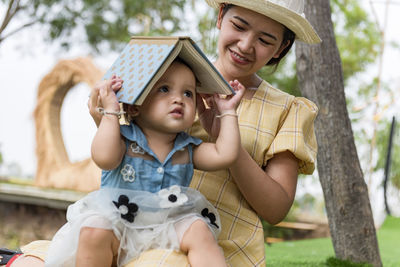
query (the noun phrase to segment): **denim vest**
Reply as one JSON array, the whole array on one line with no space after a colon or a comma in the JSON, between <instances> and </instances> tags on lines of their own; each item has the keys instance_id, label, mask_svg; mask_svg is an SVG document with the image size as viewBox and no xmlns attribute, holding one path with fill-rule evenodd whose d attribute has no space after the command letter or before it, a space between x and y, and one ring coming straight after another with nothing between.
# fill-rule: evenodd
<instances>
[{"instance_id":1,"label":"denim vest","mask_svg":"<svg viewBox=\"0 0 400 267\"><path fill-rule=\"evenodd\" d=\"M116 168L112 170L102 170L101 187L105 187L120 188L153 192L157 192L162 189L174 185L178 185L188 187L191 181L193 173L193 164L192 160L193 144L198 145L203 141L184 132L177 133L173 148L163 162L160 162L154 152L149 148L146 137L138 126L133 123L129 125L123 125L120 127L121 133L125 138L126 148L138 153L146 153L154 158L149 160L138 157L134 157L130 156L126 153L120 165ZM189 154L189 162L185 164L172 164L172 156L178 151L185 149L187 147Z\"/></svg>"}]
</instances>

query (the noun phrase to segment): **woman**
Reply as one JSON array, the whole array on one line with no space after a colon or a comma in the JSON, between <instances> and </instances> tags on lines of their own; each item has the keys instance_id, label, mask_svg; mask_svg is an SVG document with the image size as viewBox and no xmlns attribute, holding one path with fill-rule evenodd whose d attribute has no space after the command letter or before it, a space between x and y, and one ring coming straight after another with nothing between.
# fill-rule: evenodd
<instances>
[{"instance_id":1,"label":"woman","mask_svg":"<svg viewBox=\"0 0 400 267\"><path fill-rule=\"evenodd\" d=\"M265 65L275 65L284 57L291 47L295 39L312 44L321 41L303 14L303 1L279 0L206 0L209 5L219 9L217 27L220 31L218 42L218 58L214 64L226 80L238 80L247 88L238 109L242 146L238 160L230 169L216 172L195 172L191 186L204 194L210 202L214 204L220 214L222 226L222 231L219 238L219 245L223 248L227 263L231 266L265 266L264 241L262 226L259 216L272 224L280 222L287 214L294 200L298 173L312 174L314 167L317 147L314 132L313 123L317 113L317 107L309 100L292 96L274 88L255 73ZM209 108L198 106L199 122L188 133L203 139L214 138L219 128L212 101L205 96ZM178 252L153 250L142 254L140 258L126 266L137 266L149 264L160 266L170 264L174 266L187 266L186 256ZM21 257L11 266L35 266L34 261L43 267L43 262L38 258L43 258L47 243L33 242L24 248L25 257ZM94 121L99 122L99 116L95 112L98 92L93 92L89 105Z\"/></svg>"}]
</instances>

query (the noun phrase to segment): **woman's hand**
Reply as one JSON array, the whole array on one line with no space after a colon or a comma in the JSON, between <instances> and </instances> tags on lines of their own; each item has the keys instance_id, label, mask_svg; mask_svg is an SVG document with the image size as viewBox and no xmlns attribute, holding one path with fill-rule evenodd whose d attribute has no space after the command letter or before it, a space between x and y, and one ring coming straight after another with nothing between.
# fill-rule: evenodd
<instances>
[{"instance_id":1,"label":"woman's hand","mask_svg":"<svg viewBox=\"0 0 400 267\"><path fill-rule=\"evenodd\" d=\"M99 82L93 87L89 98L88 103L89 112L97 126L99 126L102 116L98 111L97 108L99 107L103 107L107 109L107 108L103 106L102 99L100 93L101 90L106 90L107 94L114 92L114 95L122 86L123 80L115 75L113 75L110 80L104 80ZM103 95L104 97L104 93L103 91ZM118 109L119 111L119 107L118 105Z\"/></svg>"},{"instance_id":2,"label":"woman's hand","mask_svg":"<svg viewBox=\"0 0 400 267\"><path fill-rule=\"evenodd\" d=\"M213 95L203 94L198 94L197 99L196 97L197 106L197 110L199 118L199 120L202 126L211 137L215 139L218 137L220 126L220 120L219 120L214 116L218 115L218 110L214 104L213 103Z\"/></svg>"},{"instance_id":3,"label":"woman's hand","mask_svg":"<svg viewBox=\"0 0 400 267\"><path fill-rule=\"evenodd\" d=\"M243 96L245 91L245 87L236 80L230 82L231 87L235 90L235 95L231 95L224 97L222 97L216 94L215 95L203 94L198 94L197 101L197 110L200 122L202 126L211 137L215 139L218 137L220 128L220 120L216 116L229 111L230 110L235 111L241 100Z\"/></svg>"}]
</instances>

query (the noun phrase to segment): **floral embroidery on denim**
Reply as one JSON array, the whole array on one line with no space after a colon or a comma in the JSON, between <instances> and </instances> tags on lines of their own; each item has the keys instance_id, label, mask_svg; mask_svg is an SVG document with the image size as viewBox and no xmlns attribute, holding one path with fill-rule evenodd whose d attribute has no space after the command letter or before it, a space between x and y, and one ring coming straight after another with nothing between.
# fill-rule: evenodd
<instances>
[{"instance_id":1,"label":"floral embroidery on denim","mask_svg":"<svg viewBox=\"0 0 400 267\"><path fill-rule=\"evenodd\" d=\"M188 197L185 194L181 193L181 189L180 186L174 185L169 188L163 189L158 192L159 197L161 198L160 205L161 208L167 208L179 206L183 204L188 201Z\"/></svg>"},{"instance_id":2,"label":"floral embroidery on denim","mask_svg":"<svg viewBox=\"0 0 400 267\"><path fill-rule=\"evenodd\" d=\"M125 164L123 168L122 168L120 172L124 181L127 182L133 182L135 179L135 171L132 165L128 164Z\"/></svg>"},{"instance_id":3,"label":"floral embroidery on denim","mask_svg":"<svg viewBox=\"0 0 400 267\"><path fill-rule=\"evenodd\" d=\"M137 210L138 212L138 207L136 203L129 203L129 198L125 195L120 195L118 201L119 202L113 201L114 204L118 209L121 214L121 218L125 219L126 220L131 223L133 223L136 215Z\"/></svg>"},{"instance_id":4,"label":"floral embroidery on denim","mask_svg":"<svg viewBox=\"0 0 400 267\"><path fill-rule=\"evenodd\" d=\"M130 145L130 148L133 153L142 154L142 155L146 153L145 152L136 142L132 142Z\"/></svg>"}]
</instances>

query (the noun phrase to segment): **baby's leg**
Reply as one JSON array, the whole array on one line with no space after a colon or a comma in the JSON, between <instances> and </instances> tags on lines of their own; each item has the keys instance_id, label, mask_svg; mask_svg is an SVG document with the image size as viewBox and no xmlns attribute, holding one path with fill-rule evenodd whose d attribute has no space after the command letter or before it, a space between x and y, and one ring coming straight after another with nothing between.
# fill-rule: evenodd
<instances>
[{"instance_id":1,"label":"baby's leg","mask_svg":"<svg viewBox=\"0 0 400 267\"><path fill-rule=\"evenodd\" d=\"M188 254L188 258L191 266L194 267L223 267L227 266L225 260L222 249L219 246L213 235L208 227L205 222L199 219L192 223L183 236L181 242L180 246L182 251Z\"/></svg>"},{"instance_id":2,"label":"baby's leg","mask_svg":"<svg viewBox=\"0 0 400 267\"><path fill-rule=\"evenodd\" d=\"M91 266L96 267L102 267L100 266L108 267L116 265L117 253L118 255L119 241L115 236L112 230L103 229L99 228L87 227L83 227L80 232L79 242L77 251L76 262L77 267L83 266L87 267Z\"/></svg>"}]
</instances>

